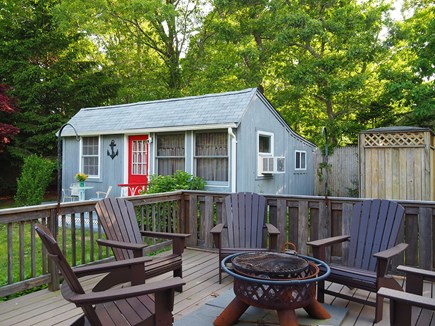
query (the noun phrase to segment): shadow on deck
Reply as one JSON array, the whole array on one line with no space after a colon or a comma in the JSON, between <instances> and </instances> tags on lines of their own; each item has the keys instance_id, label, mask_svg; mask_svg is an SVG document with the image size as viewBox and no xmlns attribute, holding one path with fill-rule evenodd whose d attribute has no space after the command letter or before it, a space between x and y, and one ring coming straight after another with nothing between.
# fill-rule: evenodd
<instances>
[{"instance_id":1,"label":"shadow on deck","mask_svg":"<svg viewBox=\"0 0 435 326\"><path fill-rule=\"evenodd\" d=\"M188 248L183 255L183 278L186 282L183 293L176 293L175 298L174 317L177 321L190 314L194 313L208 302L227 293L232 289L232 278L228 276L224 277L222 284L218 284L217 262L218 258L216 253ZM9 301L0 303L0 325L69 325L83 312L78 308L63 299L59 291L53 292L42 290ZM367 306L326 295L326 303L339 307L345 307L348 311L342 325L373 325L374 307ZM390 325L389 318L389 304L387 299L384 304L384 312L383 321L375 325ZM100 277L90 277L82 282L86 290L93 286ZM366 297L373 294L359 290L352 290L354 296ZM431 321L424 326L435 325L435 318L432 313ZM334 287L342 287L341 291L352 291L337 284L329 284ZM160 280L171 275L159 276ZM427 290L435 292L435 284L433 288Z\"/></svg>"}]
</instances>

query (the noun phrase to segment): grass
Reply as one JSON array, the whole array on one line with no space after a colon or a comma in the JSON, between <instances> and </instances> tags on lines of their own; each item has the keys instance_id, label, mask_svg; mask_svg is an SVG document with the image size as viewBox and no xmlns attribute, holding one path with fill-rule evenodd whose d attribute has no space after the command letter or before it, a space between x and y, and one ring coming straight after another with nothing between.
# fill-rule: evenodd
<instances>
[{"instance_id":1,"label":"grass","mask_svg":"<svg viewBox=\"0 0 435 326\"><path fill-rule=\"evenodd\" d=\"M8 233L6 225L0 225L0 250L0 287L8 284ZM12 228L12 272L13 278L12 282L16 282L20 281L20 254L19 224L14 224ZM24 260L23 269L24 279L28 279L33 277L31 269L32 262L31 247L31 223L24 223L24 244L23 248L24 256ZM89 230L85 230L85 262L81 261L82 242L81 240L80 229L76 229L76 260L74 265L79 265L85 263L90 262L90 234ZM42 255L42 243L37 235L35 234L36 241L35 256L34 255L36 269L33 276L39 276L43 274L42 265L43 256ZM72 238L71 229L67 229L66 236L66 248L65 248L67 260L71 263L72 251ZM94 244L94 259L98 259L98 246ZM18 296L14 295L3 298L0 298L0 302ZM60 232L58 236L58 243L62 244L62 233ZM40 289L40 287L30 290L31 292ZM94 240L98 235L94 231ZM25 290L25 293L20 293L20 295L30 292ZM102 254L105 256L105 249Z\"/></svg>"}]
</instances>

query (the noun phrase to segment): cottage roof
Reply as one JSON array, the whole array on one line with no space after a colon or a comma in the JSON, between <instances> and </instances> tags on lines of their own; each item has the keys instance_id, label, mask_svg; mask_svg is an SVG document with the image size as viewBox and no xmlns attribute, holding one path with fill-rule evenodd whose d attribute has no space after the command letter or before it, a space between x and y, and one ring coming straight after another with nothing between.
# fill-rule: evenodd
<instances>
[{"instance_id":1,"label":"cottage roof","mask_svg":"<svg viewBox=\"0 0 435 326\"><path fill-rule=\"evenodd\" d=\"M214 128L220 127L224 128L231 127L237 127L252 98L258 92L257 88L244 89L246 90L214 94L134 103L82 109L70 119L69 123L75 127L79 135L91 135L150 132L181 129L186 130L192 130L205 127ZM75 135L71 127L67 127L62 131L62 136L71 136Z\"/></svg>"}]
</instances>

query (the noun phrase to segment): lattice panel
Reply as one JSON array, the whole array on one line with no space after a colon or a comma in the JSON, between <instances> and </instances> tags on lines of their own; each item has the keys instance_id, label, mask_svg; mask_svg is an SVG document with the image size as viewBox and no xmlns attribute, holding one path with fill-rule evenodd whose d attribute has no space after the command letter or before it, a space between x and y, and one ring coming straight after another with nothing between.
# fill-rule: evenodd
<instances>
[{"instance_id":1,"label":"lattice panel","mask_svg":"<svg viewBox=\"0 0 435 326\"><path fill-rule=\"evenodd\" d=\"M412 147L425 145L424 134L422 133L399 133L387 134L382 133L378 134L364 134L364 147L377 147L381 146L388 147Z\"/></svg>"}]
</instances>

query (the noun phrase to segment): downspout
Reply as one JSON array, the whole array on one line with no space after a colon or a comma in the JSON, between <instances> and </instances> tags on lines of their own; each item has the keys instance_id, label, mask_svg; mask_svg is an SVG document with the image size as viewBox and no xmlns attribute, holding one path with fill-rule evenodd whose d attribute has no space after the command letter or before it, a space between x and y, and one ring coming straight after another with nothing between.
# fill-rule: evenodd
<instances>
[{"instance_id":1,"label":"downspout","mask_svg":"<svg viewBox=\"0 0 435 326\"><path fill-rule=\"evenodd\" d=\"M232 139L230 140L232 141L231 146L231 192L236 192L236 171L237 151L237 140L232 128L230 126L228 129L228 133Z\"/></svg>"}]
</instances>

